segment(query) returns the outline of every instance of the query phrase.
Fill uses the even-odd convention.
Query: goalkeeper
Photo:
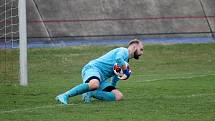
[[[119,90],[115,88],[115,86],[118,80],[127,80],[131,74],[129,68],[127,68],[126,62],[133,58],[138,59],[143,53],[143,44],[140,40],[136,39],[132,39],[129,43],[127,48],[122,47],[114,49],[110,51],[104,55],[96,59],[91,61],[87,64],[86,64],[82,70],[82,75],[83,83],[78,85],[67,91],[57,96],[56,98],[59,102],[64,104],[68,104],[69,97],[71,97],[82,94],[83,98],[85,102],[89,102],[91,101],[91,97],[94,97],[101,100],[112,101],[118,101],[122,99],[122,94]],[[115,74],[113,68],[115,63],[117,63],[121,68],[123,72],[123,75],[119,77]],[[107,80],[112,77],[112,83],[108,82]]]

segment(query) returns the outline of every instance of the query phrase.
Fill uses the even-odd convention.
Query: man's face
[[[139,59],[140,56],[144,54],[143,53],[144,48],[142,43],[138,44],[135,46],[136,51],[135,49],[134,53],[134,57],[135,59]]]

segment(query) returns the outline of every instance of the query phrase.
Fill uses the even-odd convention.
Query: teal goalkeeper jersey
[[[128,50],[127,48],[121,47],[119,48],[117,48],[110,51],[104,55],[96,59],[91,61],[88,63],[89,65],[97,67],[100,72],[102,77],[103,77],[104,80],[106,80],[111,77],[115,75],[113,69],[114,64],[116,63],[120,66],[125,65],[125,61],[128,62],[129,55]]]

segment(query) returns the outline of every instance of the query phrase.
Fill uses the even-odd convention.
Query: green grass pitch
[[[0,73],[0,121],[87,121],[173,121],[215,121],[215,43],[208,43],[206,44],[182,44],[160,45],[145,45],[144,55],[138,61],[134,60],[129,61],[133,73],[129,80],[119,82],[118,88],[124,95],[124,99],[119,102],[106,102],[95,100],[89,104],[83,103],[80,95],[70,99],[70,105],[66,106],[60,105],[54,100],[55,96],[82,82],[81,79],[81,67],[90,60],[98,57],[110,50],[118,46],[83,46],[59,48],[51,48],[29,49],[28,53],[29,67],[29,85],[26,87],[20,87],[18,81],[12,77],[7,81]],[[3,59],[0,63],[3,64]]]

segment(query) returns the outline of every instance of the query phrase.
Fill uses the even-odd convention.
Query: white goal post
[[[26,9],[26,0],[0,0],[0,51],[0,57],[1,61],[0,66],[0,71],[5,73],[1,73],[1,75],[4,75],[6,81],[6,75],[10,81],[13,81],[13,78],[9,76],[13,75],[17,76],[14,79],[19,80],[21,86],[28,86],[28,81],[27,60],[27,30]],[[16,58],[16,54],[11,54],[14,48],[19,48],[19,59],[14,59]],[[14,67],[17,68],[17,72],[13,71]],[[19,66],[15,63],[19,61]],[[16,50],[13,51],[14,53]],[[18,72],[19,69],[19,74]]]
[[[26,11],[26,0],[19,0],[18,6],[19,20],[19,42],[20,54],[19,59],[20,57],[20,85],[25,86],[27,86],[28,82],[28,74],[27,67],[28,69],[27,62],[27,28]]]

